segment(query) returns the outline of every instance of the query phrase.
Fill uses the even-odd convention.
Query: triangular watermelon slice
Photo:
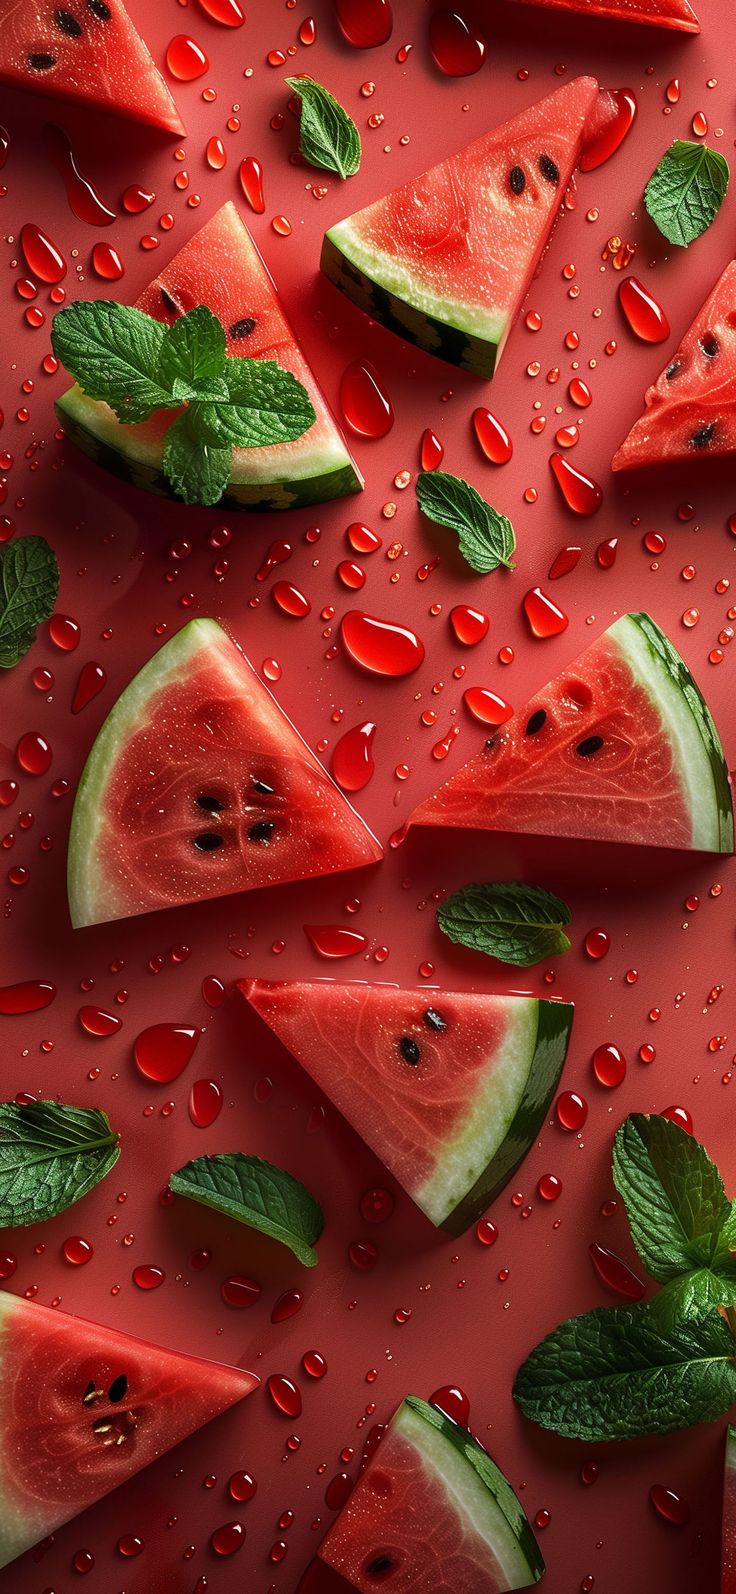
[[[695,33],[700,32],[700,24],[688,0],[523,0],[523,3],[529,3],[627,22],[644,24]]]
[[[522,832],[718,852],[732,852],[734,840],[732,803],[728,771],[717,730],[690,671],[660,628],[644,613],[624,615],[499,729],[486,743],[484,750],[413,811],[408,824]]]
[[[612,470],[626,470],[674,460],[693,462],[736,452],[736,261],[729,263],[658,379],[645,393],[645,410],[613,457]]]
[[[357,305],[405,339],[482,377],[491,377],[559,213],[565,191],[577,163],[586,122],[596,103],[599,87],[592,77],[580,77],[468,145],[461,151],[330,229],[323,242],[321,269]]]
[[[192,620],[154,655],[124,690],[102,726],[85,765],[74,804],[68,853],[68,885],[71,919],[76,927],[365,865],[381,858],[382,848],[323,769],[236,644],[214,619]]]
[[[178,135],[186,133],[171,94],[121,0],[65,0],[61,6],[53,0],[5,0],[0,7],[0,82],[75,102],[149,124]]]
[[[721,1567],[720,1594],[736,1594],[736,1427],[729,1425],[726,1432],[726,1443],[724,1461]]]
[[[251,1373],[151,1344],[120,1332],[3,1292],[0,1299],[0,1567],[5,1565],[199,1428],[249,1394],[260,1381]]]
[[[574,1014],[570,1004],[521,996],[405,989],[385,984],[318,982],[274,982],[252,979],[239,982],[239,989],[436,1226],[458,1235],[484,1211],[515,1170],[540,1129],[560,1075]]]
[[[313,425],[296,441],[264,447],[233,449],[233,477],[221,501],[223,507],[265,509],[304,507],[360,490],[364,484],[284,311],[274,283],[252,237],[233,203],[228,202],[185,244],[136,301],[137,307],[167,325],[199,304],[209,306],[225,328],[228,354],[274,360],[305,384],[317,416]],[[98,463],[141,488],[171,497],[174,493],[162,470],[162,439],[171,421],[171,412],[160,412],[141,424],[123,425],[107,405],[90,399],[75,385],[58,399],[57,410],[66,435]]]

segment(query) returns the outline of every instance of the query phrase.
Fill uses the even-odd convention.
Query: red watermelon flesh
[[[524,0],[524,3],[532,3],[554,9],[560,9],[627,22],[644,24],[695,33],[700,31],[699,21],[687,0]]]
[[[365,865],[381,858],[381,847],[323,769],[235,643],[215,620],[196,620],[187,625],[148,662],[121,695],[104,724],[88,758],[75,802],[69,847],[68,883],[72,922],[78,926]]]
[[[687,460],[696,464],[702,459],[736,453],[736,261],[730,261],[675,352],[653,386],[645,393],[645,409],[612,459],[613,470],[631,469],[674,460]]]
[[[121,0],[66,0],[59,6],[52,0],[6,0],[0,8],[0,82],[62,98],[147,123],[181,136],[185,130],[170,92]]]
[[[251,1373],[160,1347],[3,1291],[0,1302],[0,1567],[7,1563],[256,1388],[259,1380]]]
[[[736,1594],[736,1427],[729,1425],[726,1435],[726,1445],[724,1463],[721,1569],[720,1594]]]
[[[728,773],[718,733],[691,674],[661,630],[647,615],[624,615],[497,731],[484,750],[413,811],[409,823],[528,833],[716,851],[733,850],[733,818]]]

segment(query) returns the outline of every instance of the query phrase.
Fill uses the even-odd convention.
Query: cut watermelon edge
[[[725,1440],[723,1483],[721,1548],[721,1594],[736,1594],[736,1516],[734,1512],[736,1505],[736,1426],[729,1424],[726,1429]]]
[[[691,20],[686,17],[678,18],[653,15],[645,3],[625,11],[603,6],[600,10],[595,4],[589,5],[586,0],[517,0],[517,3],[540,5],[547,9],[572,11],[590,17],[595,21],[614,22],[621,24],[645,25],[692,34],[701,33],[700,25],[695,13],[691,11]]]

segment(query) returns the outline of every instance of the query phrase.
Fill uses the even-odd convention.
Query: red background
[[[706,692],[733,758],[733,649],[708,662],[734,596],[714,590],[733,570],[731,465],[612,479],[607,464],[664,358],[629,333],[616,306],[617,274],[600,256],[612,233],[636,244],[635,271],[665,303],[676,340],[731,254],[733,196],[709,232],[686,252],[667,248],[643,215],[642,188],[663,149],[705,110],[714,147],[733,153],[734,111],[726,68],[736,44],[731,0],[703,0],[700,38],[499,4],[488,9],[488,62],[478,77],[449,81],[434,68],[427,45],[428,4],[401,0],[390,44],[361,54],[340,41],[328,2],[313,4],[318,42],[273,71],[266,51],[293,46],[307,7],[255,2],[241,31],[218,29],[193,5],[130,3],[159,61],[172,34],[189,27],[211,56],[208,76],[175,92],[187,126],[188,195],[174,189],[174,142],[131,125],[7,92],[3,114],[13,145],[4,176],[4,446],[14,454],[6,507],[22,533],[45,533],[63,568],[58,608],[81,622],[81,647],[65,656],[43,636],[2,685],[3,773],[14,776],[17,735],[33,728],[49,738],[55,758],[46,777],[26,778],[5,823],[17,838],[4,863],[29,869],[25,888],[5,887],[3,978],[52,978],[59,997],[43,1015],[1,1021],[5,1095],[22,1089],[106,1108],[123,1141],[114,1174],[79,1207],[41,1229],[0,1235],[20,1260],[9,1287],[184,1349],[296,1377],[305,1397],[296,1423],[277,1415],[263,1391],[60,1532],[39,1565],[29,1556],[0,1575],[2,1591],[63,1594],[80,1586],[70,1558],[82,1546],[95,1552],[88,1594],[190,1594],[202,1574],[213,1594],[290,1594],[330,1517],[323,1494],[344,1445],[360,1447],[367,1403],[384,1419],[402,1395],[457,1380],[471,1396],[473,1422],[521,1493],[530,1515],[546,1507],[552,1520],[541,1536],[550,1594],[570,1594],[593,1572],[596,1594],[716,1591],[723,1423],[620,1448],[565,1444],[525,1424],[509,1395],[514,1371],[533,1344],[562,1317],[607,1300],[586,1251],[593,1238],[633,1260],[623,1212],[606,1219],[612,1133],[627,1111],[683,1104],[734,1189],[733,1089],[721,1083],[733,1055],[733,865],[722,860],[490,837],[414,838],[378,869],[72,934],[63,889],[70,800],[50,797],[52,779],[76,780],[92,738],[118,692],[158,644],[155,625],[173,631],[191,614],[223,614],[255,662],[280,659],[279,699],[314,745],[369,716],[376,721],[376,776],[357,803],[383,842],[420,798],[482,740],[460,701],[465,685],[489,685],[517,705],[625,609],[644,606],[667,628]],[[20,225],[34,219],[71,255],[67,292],[106,293],[88,267],[97,235],[118,245],[127,269],[118,296],[135,297],[148,277],[227,198],[238,199],[332,402],[346,361],[369,354],[388,383],[397,423],[384,442],[355,445],[368,484],[364,496],[316,511],[321,541],[305,543],[308,515],[232,516],[227,578],[216,581],[208,532],[225,517],[148,498],[104,475],[55,440],[52,399],[63,383],[41,371],[49,330],[29,331],[15,289]],[[556,962],[554,991],[578,1003],[565,1081],[590,1099],[590,1117],[580,1138],[550,1124],[492,1213],[501,1234],[494,1249],[436,1234],[398,1190],[393,1219],[371,1231],[358,1212],[361,1191],[390,1180],[327,1104],[323,1127],[306,1129],[319,1094],[234,996],[215,1012],[200,997],[202,977],[325,975],[301,928],[306,921],[353,922],[390,956],[342,965],[343,976],[418,982],[418,965],[431,958],[439,985],[545,990],[542,967],[520,977],[439,940],[430,895],[471,879],[521,876],[560,892],[573,908],[573,952]],[[540,333],[516,327],[492,390],[402,345],[347,304],[317,274],[323,228],[582,70],[637,92],[640,116],[623,150],[604,168],[579,180],[577,209],[563,217],[527,304],[544,316]],[[283,1250],[182,1203],[165,1210],[156,1199],[171,1170],[202,1150],[250,1149],[284,1164],[314,1190],[327,1214],[318,1270],[306,1274]],[[517,572],[474,578],[392,478],[416,466],[424,426],[442,437],[446,468],[467,475],[517,526]],[[356,516],[382,531],[385,547],[365,562],[367,611],[412,622],[428,645],[424,668],[404,682],[371,682],[341,657],[327,663],[323,605],[354,606],[334,574]],[[326,175],[321,203],[309,191],[324,178],[293,162],[295,123],[272,132],[287,69],[307,71],[335,90],[359,122],[365,146],[361,173],[346,186]],[[47,113],[68,127],[82,164],[112,205],[133,180],[155,188],[157,205],[98,234],[73,218],[40,138]],[[130,1049],[138,1030],[161,1019],[204,1027],[190,1071],[172,1087],[147,1086],[135,1073]],[[547,464],[555,429],[579,421],[576,462],[602,481],[606,503],[595,520],[577,521],[561,505]],[[530,639],[520,602],[566,541],[584,544],[577,572],[549,589],[570,614],[570,630],[553,642]],[[280,615],[254,574],[274,536],[291,539],[295,557],[280,572],[311,595],[312,615],[299,623]],[[489,402],[514,434],[513,461],[496,471],[479,456],[469,421],[475,405]],[[190,1081],[208,1074],[221,1080],[227,1104],[212,1131],[194,1129],[186,1112]],[[477,603],[492,615],[488,640],[473,652],[454,645],[446,615],[456,601]],[[618,1043],[630,1062],[624,1085],[609,1093],[593,1080],[590,1053],[602,1041]],[[264,162],[267,213],[253,218],[239,194],[238,162],[248,152]],[[107,669],[107,690],[75,719],[69,705],[81,663],[92,658]],[[691,1522],[678,1530],[653,1515],[647,1490],[658,1481],[688,1497]],[[225,1307],[218,1286],[233,1271],[261,1281],[262,1301],[246,1314]],[[85,1036],[76,1015],[85,1000],[119,1012],[124,1026],[109,1040]],[[207,1542],[216,1526],[240,1515],[248,1542],[232,1561],[217,1561]],[[360,1236],[376,1240],[381,1259],[371,1275],[350,1268],[347,1245]],[[236,1466],[257,1476],[258,1496],[239,1512],[225,1492]],[[83,1270],[63,1263],[59,1245],[71,1233],[88,1237],[96,1254]],[[300,1315],[272,1327],[272,1303],[292,1284],[307,1297]],[[146,1261],[166,1268],[165,1286],[145,1296],[131,1282],[132,1267]],[[597,964],[584,956],[582,938],[594,924],[609,930],[611,953]],[[565,396],[574,368],[589,381],[595,400],[583,417]],[[295,1511],[284,1562],[267,1561],[283,1510]],[[220,174],[208,170],[203,151],[212,133],[224,137],[230,161]],[[330,1366],[320,1385],[300,1374],[301,1353],[314,1347]],[[114,1548],[123,1531],[145,1538],[144,1556],[126,1565]],[[430,751],[456,717],[463,733],[442,767]],[[554,1208],[538,1200],[537,1178],[554,1171],[565,1187]],[[615,568],[596,566],[597,543],[619,537]],[[56,676],[48,696],[33,689],[30,671],[45,664]],[[215,1253],[208,1271],[193,1272],[188,1258],[205,1242]],[[580,1462],[594,1456],[601,1472],[594,1487],[580,1484]],[[654,561],[641,540],[656,528],[668,549]],[[184,536],[194,552],[177,567],[167,549]],[[678,76],[680,102],[665,116],[665,86]],[[529,433],[535,399],[548,421],[544,435]],[[438,552],[442,563],[423,585],[415,570]],[[525,1222],[509,1198],[517,1188],[533,1210]],[[293,223],[285,240],[270,228],[277,212]],[[275,1085],[264,1106],[253,1095],[264,1075]],[[496,661],[504,643],[517,650],[511,668]],[[637,1059],[643,1042],[657,1046],[652,1066]],[[161,238],[158,253],[139,249],[146,232]],[[169,208],[176,221],[170,237],[156,222]],[[426,707],[439,714],[434,731],[418,723]],[[570,328],[581,334],[576,355],[562,341]],[[177,964],[169,951],[185,942],[192,955]],[[574,300],[561,268],[576,264]],[[691,605],[701,612],[692,630],[680,618]],[[343,904],[357,894],[362,906],[352,921]],[[18,811],[34,813],[32,829],[18,828]],[[235,104],[242,128],[224,130]]]

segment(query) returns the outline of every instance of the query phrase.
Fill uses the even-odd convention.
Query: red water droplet
[[[510,436],[503,424],[490,410],[483,408],[476,408],[472,417],[475,435],[485,457],[494,465],[502,465],[508,462],[512,456],[513,446]]]
[[[604,958],[610,949],[610,939],[606,931],[599,927],[595,927],[586,934],[584,945],[587,956],[593,960],[600,960]]]
[[[697,111],[693,116],[691,124],[692,130],[696,137],[705,137],[708,131],[708,121],[704,111]]]
[[[200,1032],[197,1028],[168,1023],[160,1023],[144,1029],[137,1037],[134,1043],[134,1059],[139,1072],[147,1079],[156,1083],[168,1083],[179,1077],[190,1061],[199,1040]]]
[[[107,681],[107,676],[103,667],[93,661],[89,661],[82,667],[73,696],[71,710],[73,714],[78,714],[102,691]]]
[[[11,805],[18,797],[20,788],[16,781],[7,779],[0,781],[0,806],[7,807]]]
[[[124,274],[124,267],[117,249],[112,245],[105,243],[97,243],[94,247],[92,253],[92,264],[95,274],[101,279],[110,281],[119,280]]]
[[[498,1229],[491,1219],[482,1218],[476,1223],[475,1230],[476,1237],[481,1245],[485,1247],[489,1247],[495,1244],[498,1238]]]
[[[117,1016],[95,1006],[88,1005],[81,1008],[78,1013],[79,1022],[83,1030],[92,1037],[105,1038],[119,1031],[122,1026],[122,1020]]]
[[[619,283],[618,292],[620,304],[630,328],[640,340],[650,343],[661,343],[670,337],[670,327],[666,314],[658,302],[636,277],[623,278]]]
[[[238,1310],[250,1308],[256,1304],[261,1294],[261,1285],[256,1281],[245,1276],[235,1275],[224,1280],[221,1285],[221,1295],[226,1304]]]
[[[0,126],[0,169],[4,168],[10,151],[10,138],[7,130],[4,126]]]
[[[466,1393],[457,1386],[444,1385],[435,1390],[430,1397],[430,1404],[440,1410],[460,1427],[468,1429],[470,1420],[470,1402]]]
[[[596,1242],[592,1242],[589,1247],[589,1254],[596,1273],[602,1284],[613,1293],[632,1301],[641,1300],[645,1293],[645,1285],[619,1256]]]
[[[431,16],[429,26],[430,47],[437,66],[447,75],[457,77],[472,75],[480,70],[485,59],[486,49],[483,40],[475,34],[460,13],[442,9]]]
[[[484,612],[466,605],[459,605],[452,609],[449,616],[451,627],[458,642],[465,646],[474,646],[480,643],[486,636],[489,628],[489,618]]]
[[[85,1575],[91,1571],[95,1565],[95,1558],[92,1552],[81,1549],[76,1551],[72,1559],[72,1566],[75,1572],[81,1575]]]
[[[61,651],[70,652],[75,650],[80,640],[81,630],[78,622],[69,616],[61,614],[54,614],[48,622],[48,631],[51,642]]]
[[[489,689],[476,686],[467,689],[463,694],[463,702],[473,717],[481,724],[496,726],[502,724],[512,716],[513,708],[501,696]]]
[[[220,1085],[212,1079],[202,1078],[192,1084],[188,1103],[190,1120],[197,1128],[209,1128],[218,1117],[223,1105],[223,1094]]]
[[[350,590],[359,590],[365,585],[366,575],[361,566],[354,561],[340,561],[337,570],[337,576],[343,586]]]
[[[50,122],[46,127],[44,136],[47,152],[52,162],[64,183],[68,202],[72,211],[81,221],[93,226],[108,226],[116,219],[116,212],[110,209],[103,201],[90,180],[80,170],[68,134],[59,126]],[[59,281],[58,277],[46,280]]]
[[[246,1530],[240,1522],[234,1521],[223,1525],[214,1530],[210,1538],[210,1545],[215,1554],[221,1557],[229,1557],[241,1549],[245,1541]]]
[[[21,246],[26,263],[32,276],[48,284],[56,284],[66,276],[67,264],[57,246],[39,227],[32,223],[27,223],[21,228],[20,239]]]
[[[331,761],[331,768],[334,779],[344,791],[355,792],[361,790],[369,783],[375,771],[373,749],[376,727],[373,722],[366,722],[353,727],[344,733],[333,749]]]
[[[228,1491],[232,1499],[239,1503],[244,1503],[253,1498],[257,1490],[257,1482],[248,1472],[240,1470],[232,1474],[228,1483]]]
[[[340,384],[340,402],[346,422],[355,433],[363,438],[378,439],[384,437],[394,425],[394,414],[390,399],[385,389],[379,372],[368,362],[353,361],[344,370]]]
[[[550,465],[566,504],[575,513],[582,516],[589,516],[597,512],[603,501],[602,489],[596,482],[577,469],[566,457],[558,453],[553,453],[550,458]]]
[[[16,748],[16,759],[19,766],[24,772],[35,777],[42,776],[49,768],[52,761],[52,751],[50,745],[40,733],[31,732],[23,735],[18,742]]]
[[[393,18],[390,0],[335,0],[337,20],[347,42],[355,48],[365,49],[380,46],[390,38],[393,26]]]
[[[673,1105],[662,1110],[660,1116],[669,1120],[681,1127],[687,1134],[692,1135],[693,1131],[693,1120],[691,1115],[687,1109],[681,1106]]]
[[[573,378],[568,385],[568,395],[573,403],[580,408],[586,408],[592,403],[592,393],[586,382],[578,378]]]
[[[79,1266],[84,1265],[90,1261],[94,1254],[93,1247],[90,1242],[80,1236],[70,1236],[62,1243],[62,1253],[65,1259],[70,1265]]]
[[[598,168],[618,150],[631,128],[637,113],[637,100],[632,90],[624,88],[616,91],[599,90],[598,101],[592,119],[592,130],[584,140],[579,164],[580,170],[586,172]]]
[[[12,1276],[15,1272],[17,1268],[17,1259],[12,1253],[6,1252],[0,1252],[0,1279],[5,1280]]]
[[[309,615],[312,605],[308,597],[297,587],[287,581],[280,581],[275,583],[271,590],[271,594],[274,602],[281,612],[293,619],[302,619]]]
[[[338,925],[312,925],[304,925],[304,931],[318,955],[325,959],[332,960],[352,957],[365,950],[368,945],[368,938],[360,932]]]
[[[265,581],[273,569],[287,561],[293,555],[293,547],[291,543],[283,539],[278,539],[271,543],[263,561],[255,574],[255,579],[260,582]]]
[[[271,1316],[271,1322],[277,1324],[290,1319],[300,1311],[304,1303],[304,1294],[296,1288],[289,1288],[277,1300],[272,1309]]]
[[[142,1538],[134,1534],[125,1534],[120,1537],[117,1542],[117,1551],[120,1556],[127,1559],[137,1558],[145,1548],[145,1544]]]
[[[209,67],[209,60],[204,50],[193,38],[180,33],[170,40],[166,53],[166,66],[171,75],[179,81],[187,82],[195,80],[205,73]]]
[[[150,1291],[160,1287],[164,1282],[166,1276],[164,1270],[156,1266],[148,1264],[143,1264],[136,1267],[132,1273],[132,1279],[136,1287],[144,1291]]]
[[[596,550],[596,562],[601,569],[608,569],[612,568],[616,560],[618,545],[618,538],[614,537],[605,540],[599,544]]]
[[[205,153],[206,162],[212,170],[219,171],[225,167],[228,158],[226,149],[222,139],[217,136],[212,136],[208,141]]]
[[[222,26],[233,28],[241,27],[245,21],[245,13],[238,0],[198,0],[199,7],[211,20]]]
[[[156,197],[155,192],[145,189],[139,184],[131,184],[125,190],[122,196],[122,202],[124,210],[131,214],[138,214],[144,211],[154,203]]]
[[[212,1008],[220,1007],[225,999],[225,987],[221,980],[213,976],[205,976],[202,981],[201,991],[204,1001]]]
[[[266,1386],[270,1397],[276,1409],[286,1416],[292,1419],[299,1417],[302,1411],[302,1400],[300,1392],[294,1383],[284,1375],[274,1374],[268,1378]]]
[[[325,1503],[329,1509],[337,1511],[342,1510],[349,1497],[353,1487],[353,1481],[347,1473],[341,1471],[330,1480],[325,1491]]]
[[[346,536],[349,544],[355,552],[364,555],[377,551],[382,545],[383,540],[379,534],[363,523],[356,522],[350,524],[346,530]]]
[[[578,1132],[585,1124],[588,1114],[588,1105],[584,1098],[574,1091],[568,1090],[561,1093],[555,1104],[555,1113],[559,1127],[568,1132]]]
[[[348,1256],[352,1265],[360,1271],[371,1271],[377,1264],[379,1257],[378,1247],[372,1242],[367,1240],[355,1240],[348,1246]]]
[[[562,1193],[562,1182],[555,1174],[545,1174],[539,1180],[537,1186],[538,1193],[541,1198],[548,1202],[556,1201]]]
[[[422,471],[432,471],[438,468],[444,456],[444,447],[434,432],[426,428],[422,435],[420,450],[420,460]]]
[[[533,636],[537,638],[549,638],[560,634],[569,626],[569,618],[540,587],[535,587],[527,592],[523,601],[524,612]]]
[[[239,170],[240,184],[245,197],[252,210],[257,214],[263,214],[265,210],[265,199],[263,181],[263,173],[260,161],[255,156],[246,156],[241,162]]]
[[[548,579],[557,580],[572,572],[576,567],[582,554],[582,547],[575,545],[566,545],[556,555],[548,571]]]
[[[360,1212],[365,1221],[374,1224],[381,1224],[390,1218],[394,1209],[394,1198],[390,1191],[381,1187],[373,1187],[365,1192],[361,1197],[360,1204]]]
[[[627,1068],[626,1058],[617,1046],[607,1043],[596,1048],[592,1057],[592,1064],[595,1075],[600,1084],[608,1088],[617,1088],[623,1081]]]
[[[650,1489],[649,1494],[650,1502],[659,1516],[669,1523],[676,1526],[683,1526],[688,1522],[690,1515],[690,1509],[687,1500],[668,1487],[660,1484],[654,1484]]]
[[[665,96],[669,104],[675,104],[679,102],[680,96],[680,83],[678,78],[673,78],[668,84],[665,91]]]
[[[304,1353],[302,1360],[302,1365],[304,1370],[308,1376],[316,1380],[323,1378],[328,1370],[327,1362],[323,1356],[317,1351],[312,1350]]]
[[[381,619],[353,609],[345,614],[341,622],[341,639],[348,655],[354,663],[372,675],[398,677],[413,673],[423,662],[425,651],[423,643],[413,631],[394,622]]]
[[[6,1016],[27,1014],[45,1009],[52,1003],[56,995],[56,986],[47,981],[33,980],[7,985],[0,988],[0,1015]]]

